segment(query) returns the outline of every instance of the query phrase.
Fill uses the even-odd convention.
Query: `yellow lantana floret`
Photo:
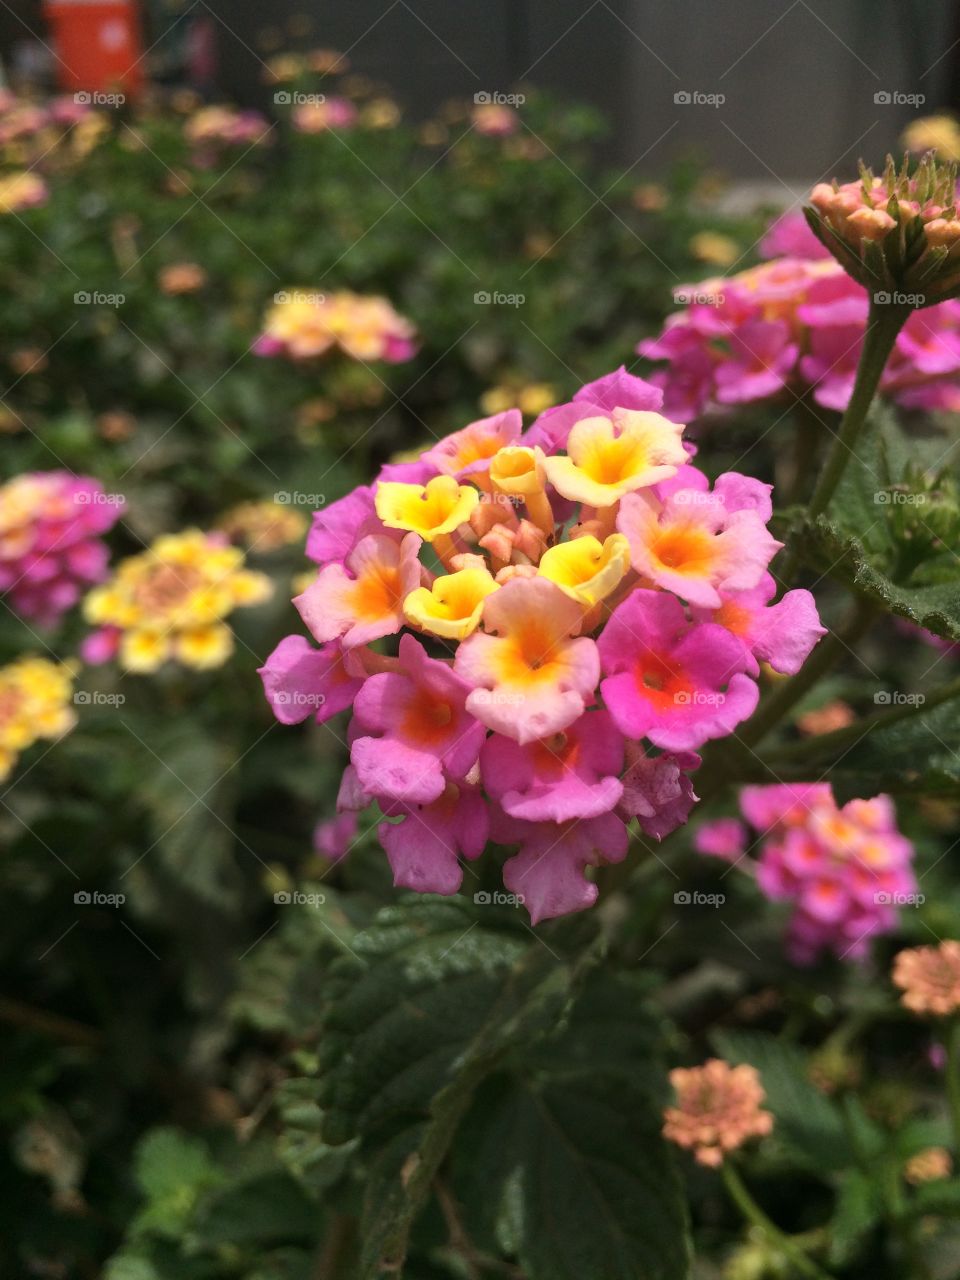
[[[461,485],[453,476],[441,475],[429,480],[425,486],[396,482],[380,482],[377,487],[375,502],[377,515],[388,528],[412,531],[428,542],[450,535],[461,525],[466,523],[479,502],[479,491],[468,485]]]
[[[630,492],[650,486],[671,477],[687,458],[680,438],[684,428],[655,412],[617,409],[609,415],[582,419],[571,428],[567,444],[567,456],[549,456],[545,462],[548,479],[562,496],[594,508],[609,508]]]
[[[544,553],[539,565],[539,574],[553,582],[566,594],[586,607],[591,607],[606,598],[614,591],[630,568],[630,548],[627,538],[621,533],[609,535],[602,544],[596,537],[586,535],[550,548]]]
[[[74,671],[70,666],[57,664],[40,657],[25,657],[0,669],[0,780],[6,778],[13,768],[20,753],[41,739],[55,739],[72,729],[76,718],[72,705],[73,679]]]
[[[119,661],[126,670],[139,673],[152,673],[171,657],[190,667],[200,670],[222,665],[233,650],[232,634],[223,621],[236,607],[262,603],[273,590],[268,576],[245,569],[243,551],[226,543],[218,536],[190,530],[158,538],[145,552],[121,562],[112,580],[90,592],[83,605],[88,622],[119,630]]]
[[[437,578],[430,588],[420,587],[407,596],[402,606],[407,621],[425,631],[443,638],[459,641],[464,639],[475,631],[480,622],[484,600],[499,586],[486,569],[470,568]]]

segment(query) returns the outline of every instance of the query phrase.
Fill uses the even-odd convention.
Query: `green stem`
[[[737,1171],[729,1161],[725,1161],[722,1167],[722,1173],[727,1190],[731,1197],[746,1219],[764,1235],[793,1262],[796,1269],[810,1280],[831,1280],[830,1276],[809,1258],[794,1241],[771,1221],[753,1198]]]
[[[860,357],[853,391],[811,497],[808,509],[808,519],[815,519],[827,509],[858,442],[884,369],[900,331],[911,313],[911,309],[887,304],[876,304],[871,299],[864,342]],[[798,557],[797,535],[793,534],[791,545],[779,574],[780,580],[788,585],[797,567]]]
[[[947,1037],[946,1085],[954,1137],[955,1152],[960,1153],[960,1020],[954,1020]]]

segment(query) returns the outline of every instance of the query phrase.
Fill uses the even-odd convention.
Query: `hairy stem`
[[[852,394],[817,481],[808,508],[808,518],[814,519],[827,509],[849,461],[853,456],[884,369],[901,329],[911,313],[910,308],[871,302],[864,341]],[[797,535],[795,533],[779,575],[781,582],[789,584],[796,570],[798,559]]]

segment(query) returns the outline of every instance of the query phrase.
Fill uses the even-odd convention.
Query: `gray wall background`
[[[510,92],[528,82],[599,106],[614,129],[605,158],[640,175],[653,174],[693,147],[711,164],[742,179],[791,186],[850,167],[859,156],[878,164],[909,118],[950,104],[960,109],[960,0],[267,0],[142,0],[155,57],[182,41],[189,22],[214,19],[220,50],[220,88],[248,104],[265,98],[261,75],[270,44],[289,47],[325,45],[348,51],[354,68],[388,83],[413,116],[426,116],[446,98],[469,96],[480,90]],[[0,50],[45,31],[39,0],[7,0],[0,8]],[[674,101],[680,91],[725,97],[720,106]],[[924,102],[877,102],[875,94],[923,96]]]

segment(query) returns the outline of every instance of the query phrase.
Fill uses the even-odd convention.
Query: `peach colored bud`
[[[488,570],[488,563],[485,557],[471,552],[463,552],[452,556],[450,562],[451,566],[455,571],[470,570]]]
[[[514,536],[514,556],[522,555],[533,564],[538,564],[546,548],[546,539],[542,529],[528,519],[522,519],[518,530]]]
[[[904,1175],[907,1181],[913,1185],[917,1185],[950,1177],[954,1165],[949,1151],[943,1147],[930,1147],[917,1153],[908,1160],[904,1169]]]
[[[960,240],[960,219],[955,218],[951,219],[935,218],[925,225],[924,232],[929,247],[945,246],[950,248]]]
[[[527,564],[508,564],[499,570],[495,576],[495,580],[502,585],[514,578],[532,578],[537,576],[538,571],[535,566]]]
[[[870,209],[865,207],[856,210],[847,217],[847,225],[851,227],[864,239],[870,241],[877,241],[883,239],[898,223],[885,211],[878,209]]]
[[[495,524],[479,541],[479,545],[489,552],[494,559],[504,562],[509,562],[512,558],[514,547],[514,531],[502,524]]]
[[[810,203],[822,212],[829,210],[833,205],[838,194],[830,184],[824,183],[817,183],[810,194]]]
[[[194,292],[201,288],[207,282],[207,274],[203,267],[192,261],[168,265],[159,273],[158,282],[161,292],[169,296],[174,296]]]
[[[474,508],[469,520],[470,526],[482,541],[483,537],[496,527],[501,527],[509,531],[517,528],[520,524],[513,505],[506,497],[485,498]]]
[[[913,1012],[939,1017],[949,1015],[960,1009],[960,942],[946,939],[937,946],[927,946],[903,950],[895,956],[892,977],[894,984],[902,989],[901,1003]]]

